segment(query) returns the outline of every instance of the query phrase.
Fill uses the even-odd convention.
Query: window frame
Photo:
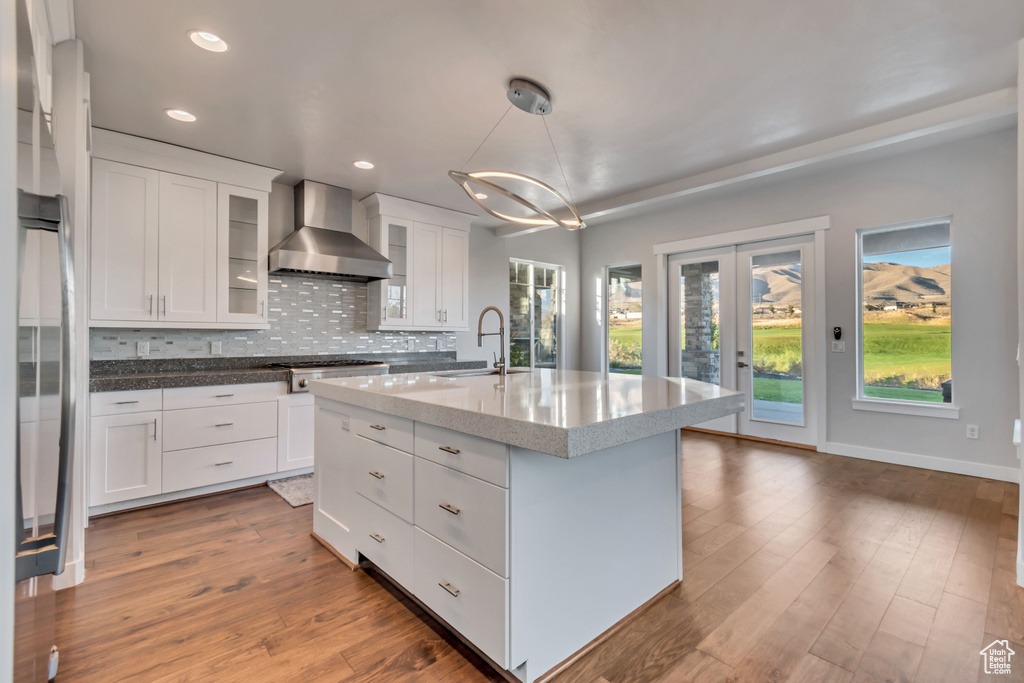
[[[555,371],[564,369],[563,344],[565,331],[566,301],[566,294],[565,267],[558,264],[550,263],[515,257],[509,257],[509,263],[525,264],[530,266],[531,292],[534,285],[534,269],[538,267],[556,270],[558,282],[557,292],[558,314],[556,328],[556,356]],[[531,297],[530,303],[531,339],[529,370],[539,369],[535,365],[536,354],[534,353],[535,337],[533,302]],[[511,319],[511,306],[509,310],[508,333],[508,357],[509,367],[516,367],[511,365],[512,330]],[[508,291],[506,299],[511,304],[511,281],[507,281]]]
[[[856,394],[852,401],[852,408],[856,410],[948,419],[959,419],[959,408],[955,402],[941,404],[907,400],[866,397],[864,393],[864,355],[863,304],[864,300],[863,255],[863,240],[866,235],[907,229],[941,223],[948,223],[950,232],[950,332],[951,336],[950,365],[951,380],[954,374],[953,341],[956,336],[955,313],[953,303],[954,280],[953,275],[953,217],[949,215],[929,219],[858,229],[855,236],[856,274],[855,302],[856,318],[855,332],[856,370]],[[951,402],[958,398],[953,392]]]
[[[610,335],[611,331],[609,311],[610,300],[608,294],[610,272],[622,268],[638,267],[641,273],[640,282],[644,282],[643,261],[634,259],[605,265],[602,271],[600,298],[601,314],[601,320],[599,324],[603,326],[602,343],[603,367],[603,373],[611,373],[610,360]],[[641,331],[641,375],[643,372],[642,347],[642,341],[643,325]]]

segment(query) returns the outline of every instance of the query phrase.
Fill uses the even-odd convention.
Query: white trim
[[[47,13],[49,17],[52,41],[55,46],[63,41],[76,39],[74,6],[72,0],[46,0]]]
[[[379,193],[373,193],[359,201],[365,206],[368,221],[380,215],[437,225],[468,232],[476,215],[435,206]]]
[[[1024,561],[1018,560],[1017,565],[1017,585],[1024,587]]]
[[[830,215],[809,218],[710,235],[683,239],[653,245],[653,251],[655,255],[679,253],[727,246],[744,243],[750,243],[808,234],[830,229]]]
[[[1019,478],[1019,470],[1015,468],[953,459],[872,448],[833,442],[827,442],[825,452],[832,454],[861,459],[971,476],[1016,483]]]
[[[93,506],[89,508],[89,516],[125,510],[143,506],[176,501],[181,499],[233,490],[261,484],[283,478],[305,474],[313,472],[313,467],[305,467],[226,482],[218,484],[165,493],[147,497]]]
[[[92,131],[93,157],[169,172],[181,175],[270,192],[273,180],[283,173],[279,170],[143,138],[94,127]]]
[[[852,398],[851,403],[854,410],[906,415],[947,419],[959,419],[959,407],[948,404],[891,400],[870,398]]]
[[[267,330],[271,327],[269,323],[238,323],[216,322],[182,322],[178,323],[171,321],[128,321],[106,320],[88,320],[88,328],[135,329],[160,329],[247,330]],[[412,330],[416,328],[403,327],[402,330]]]
[[[73,561],[66,562],[64,572],[53,577],[53,590],[60,590],[73,587],[82,583],[85,577],[85,561],[84,554],[79,556]]]
[[[814,307],[817,336],[815,351],[816,373],[817,377],[814,383],[815,395],[819,403],[816,418],[817,423],[816,444],[819,451],[824,450],[827,442],[827,372],[830,341],[828,331],[826,300],[827,302],[826,281],[826,242],[824,229],[814,232],[814,272],[815,292]]]

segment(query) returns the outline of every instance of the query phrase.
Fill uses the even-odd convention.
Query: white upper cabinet
[[[159,319],[168,322],[217,322],[217,184],[209,181],[160,172],[159,215],[159,280],[160,284]]]
[[[268,204],[271,181],[281,172],[108,131],[94,130],[94,142],[90,282],[90,325],[100,327],[258,329],[267,327],[267,299]]]
[[[91,318],[102,321],[156,321],[156,299],[158,292],[159,219],[158,215],[159,171],[98,159],[93,160],[91,240]]]
[[[367,208],[370,245],[392,261],[394,276],[389,279],[368,283],[368,329],[373,330],[422,330],[455,331],[468,329],[468,251],[470,223],[476,216],[375,193],[362,201]]]

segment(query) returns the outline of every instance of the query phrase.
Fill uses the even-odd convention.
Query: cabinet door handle
[[[459,515],[460,509],[444,502],[443,504],[439,504],[439,507],[455,515]]]
[[[114,404],[117,405],[121,405],[136,404],[140,402],[137,400],[133,400],[131,401],[119,401]]]
[[[452,454],[458,454],[461,452],[459,449],[447,446],[439,446],[439,450]]]
[[[149,304],[149,313],[151,316],[155,315],[155,311],[154,306],[155,302],[155,298],[153,294],[148,294]]]
[[[158,419],[154,418],[153,423],[153,440],[156,441],[157,439],[157,420]]]
[[[373,533],[375,534],[369,534],[370,538],[374,540],[379,543],[384,543],[385,539],[384,537],[379,534]]]
[[[449,322],[447,320],[447,311],[448,310],[444,309],[443,314],[444,318],[443,322],[445,323]]]
[[[386,322],[387,320],[387,310],[386,306],[382,308],[382,320]]]
[[[371,423],[370,428],[379,431],[383,431],[387,428],[386,427],[381,425],[376,425],[372,424]]]
[[[164,295],[161,297],[162,301],[162,314],[165,315],[167,314],[167,297],[168,296]]]
[[[219,467],[228,465],[233,464],[233,461],[225,461],[223,462],[215,463],[214,467]]]
[[[442,322],[442,310],[440,309],[438,309],[437,315],[437,319],[439,323]]]
[[[262,299],[259,303],[259,313],[260,317],[264,317],[265,313],[265,303]]]
[[[385,475],[379,472],[375,471],[370,471],[369,474],[379,480],[385,479]]]
[[[443,582],[439,582],[438,585],[450,594],[455,597],[459,597],[460,590],[452,585],[449,581],[445,581]]]
[[[219,395],[215,395],[215,398],[223,398],[232,397],[235,395],[233,394],[221,394]]]
[[[215,424],[215,427],[219,428],[222,427],[233,426],[233,423],[221,423],[219,424]]]

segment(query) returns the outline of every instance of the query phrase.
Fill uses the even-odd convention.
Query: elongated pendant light
[[[462,187],[469,197],[487,213],[499,219],[533,227],[553,227],[558,226],[573,230],[581,229],[586,227],[574,203],[548,184],[530,176],[510,171],[489,170],[469,172],[450,170],[448,175]],[[523,79],[512,79],[507,94],[511,104],[528,113],[544,116],[552,112],[550,96],[546,90],[534,82]],[[501,182],[507,180],[524,182],[544,191],[560,201],[571,214],[571,218],[561,218],[535,204],[504,186]],[[515,216],[494,210],[485,204],[483,200],[487,195],[479,189],[486,189],[503,196],[521,205],[536,215],[527,217]],[[545,120],[544,121],[546,132],[567,189],[569,189],[566,177]],[[508,109],[477,148],[464,167],[469,163],[507,114]]]

